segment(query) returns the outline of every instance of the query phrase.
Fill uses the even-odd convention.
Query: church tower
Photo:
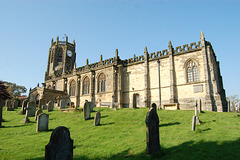
[[[64,41],[59,41],[59,36],[54,43],[52,38],[51,45],[51,46],[49,49],[49,53],[47,71],[45,77],[45,79],[50,76],[54,76],[58,75],[63,74],[72,70],[73,70],[75,63],[76,59],[75,46],[75,42],[73,39],[73,43],[69,43],[68,41],[68,37],[66,35],[66,40]]]

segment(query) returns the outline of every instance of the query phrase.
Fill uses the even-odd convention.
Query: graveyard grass
[[[55,109],[51,112],[43,111],[45,113],[49,114],[49,131],[36,133],[36,124],[35,117],[30,117],[31,123],[25,124],[20,121],[25,117],[19,114],[20,108],[14,111],[6,111],[5,106],[3,109],[3,117],[4,121],[0,130],[0,159],[29,159],[33,160],[44,159],[45,153],[45,146],[49,142],[52,131],[59,126],[66,126],[70,131],[71,138],[74,140],[74,159],[95,160],[106,159],[104,160],[138,159],[142,160],[149,159],[170,159],[174,160],[179,159],[192,159],[196,160],[201,159],[240,159],[240,116],[236,117],[233,112],[227,113],[206,112],[199,115],[201,125],[196,127],[196,131],[191,131],[192,126],[191,123],[194,111],[186,111],[178,110],[174,111],[164,110],[158,110],[160,125],[160,135],[161,153],[151,156],[146,155],[146,130],[145,119],[148,108],[136,109],[120,109],[116,111],[106,108],[94,108],[94,112],[90,113],[92,118],[98,110],[101,112],[101,126],[93,126],[94,119],[83,121],[83,112],[79,111],[66,113]]]

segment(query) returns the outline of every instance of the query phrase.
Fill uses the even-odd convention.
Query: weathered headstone
[[[60,109],[65,109],[66,107],[66,103],[64,99],[61,99],[60,102]]]
[[[12,108],[13,108],[17,109],[18,107],[18,102],[15,98],[12,102]]]
[[[39,115],[37,115],[37,125],[36,132],[45,131],[47,131],[48,130],[49,116],[48,114],[43,113]]]
[[[12,101],[10,100],[6,100],[5,104],[7,112],[8,111],[13,111],[15,109],[13,108],[12,107]]]
[[[199,113],[202,113],[202,101],[203,100],[199,99],[199,103],[197,104],[199,104],[198,109],[199,107]]]
[[[113,93],[112,98],[111,104],[110,108],[114,108],[115,107],[114,103],[115,95]]]
[[[23,115],[24,113],[25,115],[26,111],[28,100],[27,99],[22,102],[22,106],[21,111]]]
[[[47,105],[47,108],[48,112],[53,111],[54,105],[53,101],[49,101]]]
[[[35,116],[36,108],[36,103],[34,101],[30,101],[30,103],[29,101],[27,105],[28,113],[28,117],[34,117]]]
[[[83,110],[84,112],[84,120],[87,120],[91,118],[90,105],[88,101],[86,99]]]
[[[196,124],[199,125],[200,125],[200,121],[198,115],[198,111],[197,107],[198,109],[198,104],[196,100],[195,112],[196,120]]]
[[[73,158],[73,141],[70,137],[70,133],[68,129],[66,127],[62,126],[55,128],[51,135],[50,140],[50,141],[45,147],[45,160],[72,160]]]
[[[235,114],[235,116],[239,116],[237,114],[236,108],[236,105],[234,101],[232,101],[232,109]]]
[[[28,117],[29,117],[29,112],[28,108],[26,108],[26,112],[25,117],[22,121],[24,123],[29,123],[30,121]]]
[[[99,126],[100,125],[100,121],[101,117],[100,111],[98,111],[95,115],[94,120],[94,124],[95,126]]]
[[[42,105],[41,108],[43,110],[47,109],[47,105]]]
[[[192,123],[192,131],[195,131],[196,123],[196,116],[193,116]]]
[[[147,154],[150,154],[155,153],[160,151],[160,147],[159,132],[159,119],[157,114],[156,105],[157,104],[153,103],[151,108],[149,110],[146,116],[146,121],[145,119],[146,127],[146,135],[147,149],[146,147]]]
[[[231,112],[230,107],[230,100],[226,101],[229,102],[227,104],[228,108],[228,112]]]
[[[35,120],[37,120],[37,116],[43,113],[42,109],[38,109],[35,114]]]

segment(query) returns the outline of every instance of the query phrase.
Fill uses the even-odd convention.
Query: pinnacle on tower
[[[56,39],[57,43],[59,40],[59,36],[57,36],[57,41]]]
[[[170,39],[169,44],[169,48],[172,47],[172,44]]]
[[[115,53],[115,57],[118,58],[118,49],[116,49]]]
[[[147,54],[148,54],[147,46],[145,46],[145,48],[144,53]]]
[[[68,42],[68,36],[66,36],[66,42]]]
[[[73,44],[75,47],[75,40],[73,40]]]
[[[100,61],[102,61],[102,53],[100,56]]]
[[[86,59],[86,65],[90,64],[89,63],[88,59]]]
[[[200,39],[205,39],[202,29],[201,31],[201,35]]]

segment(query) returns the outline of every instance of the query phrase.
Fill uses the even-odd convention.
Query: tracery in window
[[[194,82],[199,81],[198,72],[198,70],[196,62],[195,62],[191,60],[187,63],[187,82]]]
[[[105,92],[106,84],[106,78],[105,74],[101,73],[98,77],[98,86],[97,91],[98,93],[103,92]]]
[[[70,84],[69,91],[69,95],[71,96],[75,96],[76,84],[75,80],[72,80]]]
[[[83,81],[83,96],[85,94],[89,94],[90,82],[90,81],[89,77],[85,77]]]

